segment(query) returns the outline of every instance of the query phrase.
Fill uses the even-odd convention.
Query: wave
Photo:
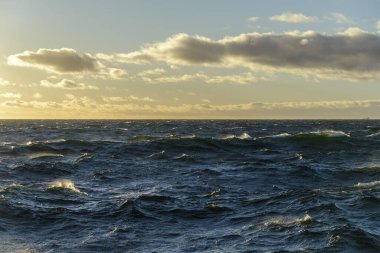
[[[371,134],[370,134],[365,137],[369,138],[375,138],[380,137],[380,132],[376,132]]]
[[[174,160],[183,161],[193,161],[195,160],[194,157],[185,153],[181,154],[181,155],[174,158]]]
[[[64,157],[64,155],[59,153],[43,152],[37,152],[39,153],[34,153],[30,155],[29,156],[28,158],[32,160],[35,159],[41,158],[58,157]]]
[[[303,226],[311,225],[314,221],[310,215],[306,214],[301,218],[273,218],[269,220],[264,223],[265,226],[271,229],[276,229],[285,228],[290,226],[294,226],[305,225]]]
[[[57,180],[51,183],[50,184],[47,189],[47,190],[52,191],[65,191],[82,194],[84,195],[88,195],[87,193],[82,191],[76,187],[74,183],[70,180],[66,179],[60,179],[62,180]]]
[[[252,137],[247,133],[245,132],[239,135],[231,134],[224,135],[223,137],[219,138],[223,140],[236,139],[245,140],[252,139]]]
[[[371,182],[365,182],[367,183],[358,182],[355,186],[355,187],[362,188],[370,188],[379,187],[380,185],[380,181],[373,181]]]

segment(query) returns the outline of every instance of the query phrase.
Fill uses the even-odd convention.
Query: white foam
[[[73,192],[82,194],[87,195],[89,195],[86,193],[81,191],[77,188],[76,188],[74,183],[70,180],[66,179],[60,179],[62,180],[57,180],[52,182],[48,188],[49,189],[65,189]]]
[[[252,137],[247,133],[245,132],[240,135],[228,134],[224,135],[221,139],[225,140],[234,139],[238,139],[243,140],[252,139]]]
[[[29,159],[33,159],[49,157],[61,157],[65,156],[63,154],[47,152],[37,152],[39,153],[34,153],[28,156]]]
[[[269,136],[259,137],[259,139],[266,138],[285,138],[291,136],[289,133],[280,133],[282,134],[278,134]]]
[[[316,131],[301,133],[302,134],[311,134],[324,136],[333,137],[350,137],[350,135],[342,131],[329,130],[325,130],[323,131]]]
[[[362,183],[360,182],[355,185],[355,187],[364,188],[369,188],[373,187],[380,186],[380,181],[371,181],[373,182]]]
[[[252,139],[252,138],[248,133],[244,133],[236,137],[239,139],[244,140],[248,139]]]
[[[376,133],[371,134],[366,137],[372,138],[370,137],[380,137],[380,132],[376,132]]]
[[[301,218],[273,218],[263,224],[268,227],[281,227],[293,225],[307,225],[313,222],[313,220],[311,216],[307,214],[306,214]]]

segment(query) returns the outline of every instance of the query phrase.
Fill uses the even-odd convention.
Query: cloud
[[[182,75],[170,76],[154,77],[150,77],[144,76],[142,78],[145,82],[152,83],[173,83],[184,82],[188,81],[201,77],[199,74],[186,74]]]
[[[7,98],[20,98],[23,96],[19,93],[5,92],[4,93],[0,93],[0,97]]]
[[[143,77],[148,76],[152,76],[161,75],[167,72],[166,71],[166,70],[162,68],[154,68],[156,69],[151,69],[143,71],[139,73],[138,72],[138,76]]]
[[[351,23],[352,23],[352,19],[348,17],[341,13],[334,12],[329,14],[335,19],[336,23],[340,24]]]
[[[254,17],[250,17],[249,16],[248,21],[253,22],[257,22],[259,19],[259,17],[253,16]]]
[[[283,72],[307,77],[311,76],[319,78],[356,80],[363,79],[374,79],[380,77],[380,39],[378,35],[366,32],[358,28],[350,28],[343,32],[331,35],[322,34],[312,31],[277,34],[273,33],[248,33],[221,39],[216,41],[206,37],[198,36],[191,36],[187,34],[178,34],[170,37],[165,41],[146,46],[137,51],[125,54],[118,54],[111,56],[115,61],[140,64],[144,62],[162,61],[170,65],[197,65],[219,67],[245,67],[255,71],[261,71],[268,73]],[[175,82],[179,80],[188,80],[194,78],[191,74],[175,77],[162,77],[161,82]]]
[[[206,78],[204,78],[205,82],[208,83],[218,84],[223,83],[245,84],[256,82],[260,79],[256,76],[249,72],[247,73],[235,75],[223,75],[213,76],[209,76]]]
[[[19,66],[32,67],[41,69],[52,72],[59,73],[82,72],[99,72],[103,67],[102,65],[96,58],[89,54],[82,54],[77,53],[74,49],[69,48],[53,49],[46,49],[42,48],[37,50],[36,52],[30,51],[26,51],[22,53],[18,54],[10,55],[8,58],[8,65]]]
[[[340,113],[345,110],[364,109],[370,109],[376,111],[380,108],[380,100],[363,100],[300,102],[288,102],[266,103],[257,102],[234,104],[218,104],[220,105],[211,104],[209,100],[203,99],[201,104],[180,104],[172,105],[140,103],[134,103],[133,99],[128,102],[129,98],[115,97],[102,97],[102,102],[85,96],[78,97],[68,93],[62,101],[25,101],[17,98],[12,100],[5,101],[0,103],[0,107],[24,108],[35,109],[40,113],[42,108],[44,113],[62,113],[67,116],[68,114],[88,116],[89,115],[114,115],[118,116],[127,114],[131,115],[149,115],[155,117],[160,117],[160,115],[171,115],[171,117],[186,115],[240,115],[238,113],[250,113],[245,115],[281,115],[282,112],[293,112],[291,113],[303,112],[310,116],[309,111],[330,112]]]
[[[38,99],[42,98],[42,95],[41,94],[37,92],[38,93],[34,93],[33,96],[33,98]]]
[[[318,19],[315,17],[305,16],[304,14],[300,13],[295,13],[287,12],[279,15],[271,16],[268,20],[275,21],[290,23],[307,23],[316,22]]]
[[[380,21],[379,19],[376,23],[376,28],[379,32],[380,30]]]
[[[13,86],[16,84],[9,82],[9,81],[2,78],[0,78],[0,86]]]
[[[127,78],[128,74],[125,70],[116,68],[108,68],[108,75],[106,74],[105,76],[110,78],[113,79],[117,79],[115,80]]]
[[[95,86],[89,85],[82,83],[78,83],[75,81],[67,79],[62,79],[62,80],[56,83],[53,83],[47,80],[43,80],[40,82],[40,86],[45,87],[52,88],[56,88],[72,90],[95,90],[99,89]]]
[[[126,97],[114,96],[102,96],[102,100],[109,103],[122,103],[130,101],[141,102],[155,102],[156,100],[152,98],[147,96],[143,97],[140,97],[131,95]]]

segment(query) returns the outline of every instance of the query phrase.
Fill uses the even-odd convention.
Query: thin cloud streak
[[[318,20],[318,18],[309,16],[307,16],[301,13],[297,13],[285,12],[286,13],[282,13],[282,14],[269,17],[269,20],[274,21],[290,23],[308,23],[317,22]]]

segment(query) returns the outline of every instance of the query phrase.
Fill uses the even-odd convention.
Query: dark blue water
[[[0,121],[0,252],[380,252],[380,121],[363,120],[359,121]]]

